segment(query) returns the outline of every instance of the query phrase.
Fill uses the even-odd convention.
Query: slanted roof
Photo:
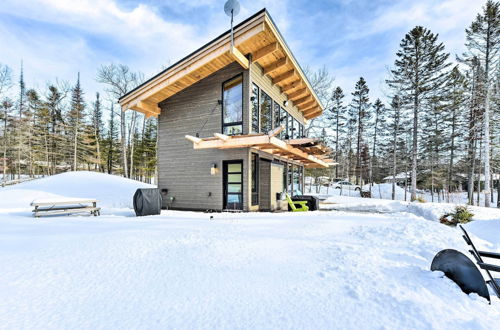
[[[306,119],[311,119],[320,115],[323,111],[323,107],[303,71],[291,52],[281,34],[267,11],[263,9],[234,27],[234,47],[231,46],[229,30],[137,87],[120,98],[119,102],[123,110],[130,109],[141,112],[149,116],[157,116],[160,111],[158,103],[188,87],[231,63],[235,61],[248,70],[250,63],[248,58],[262,66],[265,74],[269,76],[272,80],[303,114]]]
[[[200,138],[188,135],[184,136],[193,143],[194,149],[221,149],[244,148],[250,147],[259,150],[287,159],[296,161],[302,164],[307,168],[326,168],[337,164],[327,157],[332,152],[329,148],[320,143],[319,140],[310,138],[287,140],[282,140],[275,137],[284,128],[281,126],[267,134],[260,134],[238,135],[230,136],[218,133],[214,133],[214,137]]]

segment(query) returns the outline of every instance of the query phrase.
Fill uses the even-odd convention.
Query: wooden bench
[[[34,200],[31,204],[34,208],[33,213],[35,217],[45,216],[51,215],[74,214],[90,212],[90,214],[96,216],[100,215],[100,207],[97,207],[97,200],[95,199],[66,198],[58,200],[46,199]]]

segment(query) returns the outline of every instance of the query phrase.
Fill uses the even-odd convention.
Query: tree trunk
[[[126,134],[126,121],[125,112],[120,110],[121,126],[120,124],[121,130],[122,157],[123,167],[123,173],[124,177],[128,177],[128,164],[127,155]]]

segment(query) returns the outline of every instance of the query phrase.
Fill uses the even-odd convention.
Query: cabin
[[[131,110],[158,118],[158,185],[164,197],[164,206],[172,209],[191,210],[213,210],[276,211],[284,208],[281,198],[283,191],[293,196],[300,196],[304,190],[304,167],[328,167],[334,163],[328,158],[330,150],[316,140],[307,137],[304,128],[308,121],[322,114],[323,107],[311,85],[268,12],[263,9],[213,40],[145,82],[119,99],[123,111]]]

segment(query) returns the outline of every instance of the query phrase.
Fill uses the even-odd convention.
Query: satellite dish
[[[225,14],[231,17],[236,16],[239,14],[240,9],[240,5],[238,0],[229,0],[225,3],[224,8]]]

